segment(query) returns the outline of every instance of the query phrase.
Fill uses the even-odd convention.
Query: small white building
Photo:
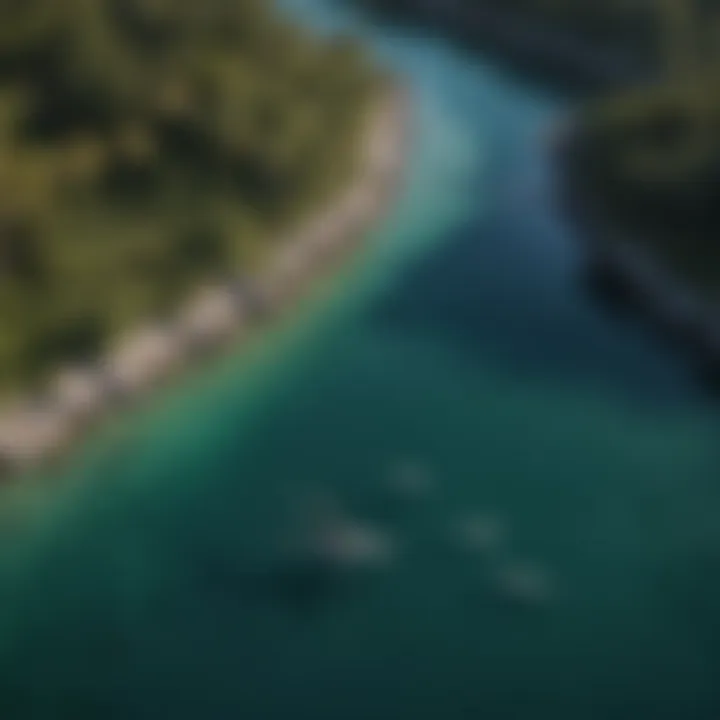
[[[347,222],[345,205],[341,202],[336,208],[324,214],[313,226],[312,245],[313,249],[318,251],[325,252],[329,251],[336,247],[341,245],[347,232]]]
[[[61,411],[65,413],[74,420],[89,418],[102,410],[107,399],[102,376],[99,372],[90,368],[70,367],[60,371],[56,376],[52,384],[51,393]]]
[[[387,112],[376,124],[371,133],[369,138],[365,157],[365,161],[368,167],[376,171],[384,168],[386,169],[390,167],[398,153],[397,146],[398,139],[395,130],[395,119],[392,113]]]
[[[308,244],[301,241],[289,243],[279,251],[272,265],[270,272],[276,292],[280,294],[291,291],[296,285],[304,279],[312,268],[312,253]]]
[[[230,288],[222,287],[204,288],[198,293],[179,315],[176,327],[178,334],[184,343],[188,343],[192,346],[211,344],[223,340],[242,327],[245,318],[245,314],[238,300],[237,294]]]
[[[374,217],[376,211],[381,199],[375,187],[366,184],[362,184],[353,188],[350,192],[343,200],[342,206],[344,210],[346,217],[346,224],[350,226],[354,229],[365,224]]]
[[[149,387],[172,369],[182,358],[182,348],[177,334],[164,328],[151,326],[140,329],[119,340],[107,355],[105,367],[115,388],[122,392],[131,394]]]
[[[19,468],[26,467],[39,461],[61,448],[70,438],[72,425],[67,416],[57,408],[53,407],[36,408],[29,405],[18,405],[7,410],[0,418],[0,456],[8,463]]]

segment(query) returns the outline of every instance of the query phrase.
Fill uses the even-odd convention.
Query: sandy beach
[[[332,261],[361,240],[368,229],[378,222],[391,205],[403,176],[409,108],[409,96],[399,84],[388,83],[368,112],[367,126],[360,148],[356,177],[325,207],[321,209],[279,243],[255,276],[231,277],[224,283],[197,288],[171,319],[160,324],[151,322],[116,340],[103,357],[81,367],[60,367],[42,395],[20,398],[0,410],[0,470],[6,478],[62,455],[101,421],[142,398],[168,378],[197,363],[198,359],[221,349],[251,327],[260,324],[279,311],[290,307],[315,281],[334,267]]]

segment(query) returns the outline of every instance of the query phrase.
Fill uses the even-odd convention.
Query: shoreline
[[[692,363],[696,371],[713,392],[720,392],[720,304],[703,299],[700,294],[660,262],[628,232],[616,226],[606,212],[591,199],[578,179],[578,169],[572,162],[578,143],[578,127],[570,115],[546,130],[554,158],[561,170],[561,204],[573,226],[582,232],[585,257],[585,278],[591,290],[608,303],[639,315],[665,339],[673,342]],[[502,8],[493,3],[482,0],[472,6],[451,0],[408,0],[398,8],[385,8],[381,0],[366,0],[371,9],[396,21],[419,25],[432,23],[461,42],[492,54],[519,74],[557,85],[568,91],[604,91],[627,83],[651,81],[655,74],[651,61],[636,53],[585,44],[570,31],[544,23],[535,23],[520,11]]]
[[[653,327],[664,338],[676,344],[679,350],[691,361],[703,380],[714,390],[720,389],[720,309],[717,304],[707,300],[660,262],[629,233],[614,225],[607,212],[592,200],[578,175],[579,170],[574,161],[580,139],[576,128],[571,128],[555,151],[556,159],[563,171],[560,192],[560,204],[567,212],[571,223],[581,231],[585,240],[583,246],[586,278],[592,291],[606,302],[638,316]]]
[[[6,481],[22,473],[63,459],[100,425],[136,406],[161,386],[200,365],[202,361],[241,341],[244,332],[257,330],[288,310],[353,249],[390,209],[404,178],[410,108],[409,93],[397,79],[390,78],[369,103],[365,128],[361,137],[355,174],[341,190],[280,241],[254,276],[234,275],[219,283],[197,288],[168,323],[143,325],[128,335],[117,339],[112,349],[91,364],[58,369],[50,384],[50,390],[38,399],[29,394],[0,412],[0,478]]]

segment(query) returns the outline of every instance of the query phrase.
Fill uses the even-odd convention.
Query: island
[[[398,82],[379,70],[351,38],[318,38],[289,22],[268,0],[27,0],[1,3],[0,52],[0,465],[9,473],[55,456],[103,415],[138,396],[198,356],[283,308],[387,209],[401,178],[408,98]]]

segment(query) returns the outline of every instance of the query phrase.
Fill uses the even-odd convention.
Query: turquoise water
[[[293,318],[164,398],[81,453],[64,476],[16,492],[6,510],[0,584],[0,717],[4,719],[94,718],[323,719],[397,718],[714,719],[720,716],[720,574],[718,418],[668,351],[640,329],[603,313],[582,291],[575,239],[550,202],[553,178],[542,137],[549,123],[566,109],[564,99],[503,74],[489,60],[465,55],[439,39],[386,29],[321,0],[286,3],[315,27],[347,26],[369,39],[381,59],[407,77],[415,104],[413,149],[406,192],[396,211],[347,268],[317,291]],[[394,566],[309,587],[275,572],[292,502],[314,486],[331,489],[358,514],[391,530],[401,551]],[[554,599],[547,608],[515,608],[499,601],[493,589],[494,566],[515,557],[542,564],[554,582]],[[475,511],[495,513],[508,526],[508,543],[490,560],[457,552],[447,540],[451,523]],[[397,504],[388,497],[387,475],[406,457],[425,466],[436,480],[430,497]]]

